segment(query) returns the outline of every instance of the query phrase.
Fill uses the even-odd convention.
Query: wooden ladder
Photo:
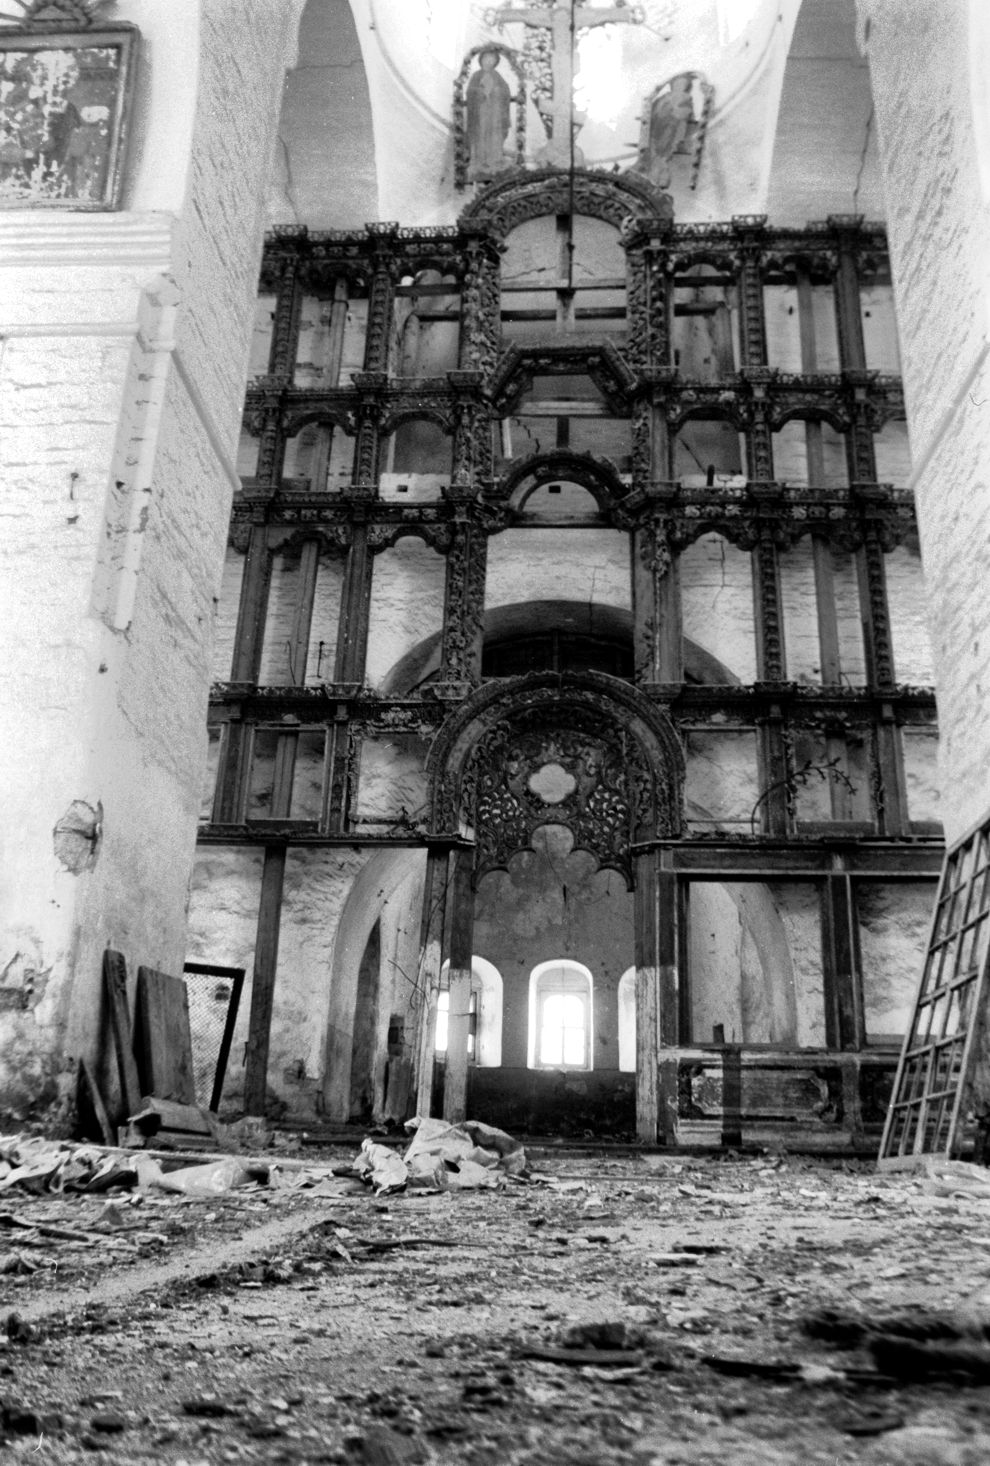
[[[923,1164],[926,1158],[950,1159],[959,1156],[975,1096],[982,1110],[990,1099],[988,1033],[986,1009],[990,944],[990,819],[985,819],[946,851],[925,960],[908,1031],[902,1048],[878,1158],[880,1168],[906,1169]]]

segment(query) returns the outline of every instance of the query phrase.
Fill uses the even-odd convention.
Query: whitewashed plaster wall
[[[353,849],[294,850],[288,853],[272,1016],[268,1077],[269,1097],[297,1119],[312,1119],[322,1105],[323,1091],[329,1092],[331,1111],[335,1119],[347,1120],[357,972],[371,928],[381,915],[383,924],[381,993],[378,1020],[383,1054],[390,1012],[398,1011],[414,1021],[412,997],[422,889],[422,852],[384,852],[384,858]],[[247,1041],[261,868],[261,851],[252,848],[214,846],[200,850],[191,890],[187,959],[245,967],[246,974],[223,1099],[224,1109],[235,1109],[243,1093],[243,1053]]]
[[[445,575],[445,558],[418,537],[403,536],[395,545],[376,554],[373,564],[366,671],[366,681],[371,687],[379,688],[395,663],[421,641],[441,630],[443,622]]]
[[[985,713],[990,684],[990,471],[990,346],[988,340],[990,281],[986,242],[990,225],[990,192],[987,181],[990,135],[986,106],[986,76],[990,58],[990,14],[984,4],[952,0],[933,8],[923,0],[858,0],[861,43],[869,61],[888,204],[888,226],[909,416],[922,549],[931,594],[929,608],[941,727],[945,821],[950,839],[990,810],[990,721]]]
[[[631,607],[631,575],[629,537],[624,532],[610,529],[568,530],[527,528],[506,530],[489,538],[485,601],[486,610],[532,600],[561,599],[627,608]]]
[[[2,616],[8,683],[2,718],[7,811],[0,894],[0,1107],[51,1101],[71,1093],[77,1056],[98,1051],[100,955],[109,944],[138,961],[176,971],[182,964],[187,879],[192,865],[213,613],[234,478],[230,456],[236,438],[262,227],[258,190],[269,169],[275,116],[297,8],[231,0],[179,0],[169,16],[146,0],[125,0],[117,14],[140,25],[146,37],[138,100],[139,118],[122,213],[104,215],[6,210],[0,220],[0,400],[4,461]]]
[[[876,1042],[901,1036],[907,1028],[917,987],[918,954],[924,950],[930,925],[934,888],[931,882],[906,881],[893,884],[862,880],[854,886],[859,920],[860,945],[863,976],[865,1024],[868,1042]]]

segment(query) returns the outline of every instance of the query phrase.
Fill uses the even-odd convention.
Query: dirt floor
[[[397,1463],[579,1463],[583,1466],[869,1462],[967,1465],[990,1461],[990,1350],[981,1323],[990,1317],[990,1188],[983,1178],[881,1175],[865,1162],[570,1152],[548,1148],[529,1155],[535,1176],[488,1190],[375,1197],[357,1182],[328,1177],[305,1189],[262,1185],[199,1201],[148,1189],[57,1195],[9,1187],[0,1194],[0,1454],[34,1463]],[[306,1152],[313,1164],[347,1163],[353,1152]]]

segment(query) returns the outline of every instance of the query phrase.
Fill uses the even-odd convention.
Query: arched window
[[[478,956],[473,956],[469,1016],[468,1061],[483,1067],[500,1067],[502,1046],[502,977],[493,964]],[[448,984],[449,962],[443,962],[440,975],[441,989],[438,996],[434,1047],[437,1054],[445,1054],[447,1049],[450,993]]]
[[[636,967],[630,967],[620,978],[617,991],[619,1067],[620,1071],[635,1072],[637,1067],[636,1058]]]
[[[537,965],[530,977],[529,1067],[588,1069],[592,1067],[593,980],[591,972],[581,964],[567,959],[557,959]]]

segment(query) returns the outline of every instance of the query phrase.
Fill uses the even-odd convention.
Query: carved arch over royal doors
[[[572,213],[600,219],[620,229],[629,222],[646,222],[673,219],[673,206],[670,196],[659,191],[647,180],[628,175],[604,174],[596,170],[576,169],[571,175],[556,169],[508,171],[487,187],[461,212],[460,225],[483,222],[503,236],[523,222],[547,215],[565,215]]]
[[[540,673],[486,684],[468,697],[439,733],[429,755],[431,834],[436,837],[474,842],[474,881],[493,869],[506,869],[513,854],[528,849],[536,829],[551,824],[568,828],[576,849],[588,850],[602,867],[618,870],[633,888],[635,851],[662,839],[677,838],[681,830],[684,756],[678,735],[668,717],[634,686],[601,673]]]

